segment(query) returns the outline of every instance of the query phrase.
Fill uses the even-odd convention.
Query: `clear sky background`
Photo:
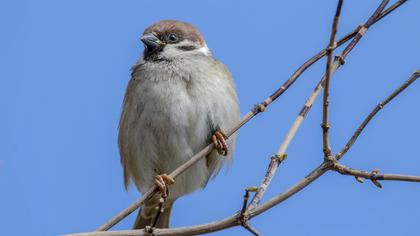
[[[138,38],[148,25],[162,19],[177,19],[193,23],[201,30],[215,56],[229,67],[235,79],[243,114],[274,91],[306,60],[327,45],[336,1],[141,1],[137,0],[117,1],[60,1],[0,0],[0,7],[0,235],[57,235],[66,233],[92,231],[139,197],[136,189],[124,190],[117,146],[117,129],[121,106],[131,67],[144,49]],[[399,182],[383,182],[383,189],[379,189],[369,182],[360,185],[351,177],[328,173],[300,193],[250,222],[265,235],[420,235],[420,184]],[[410,1],[371,28],[334,77],[331,87],[331,135],[333,151],[338,151],[372,108],[420,67],[420,1]],[[172,217],[172,227],[204,223],[229,216],[240,209],[245,187],[259,184],[264,175],[270,156],[274,154],[307,97],[324,72],[325,64],[325,58],[303,75],[298,82],[265,112],[246,125],[240,132],[233,164],[228,171],[224,171],[203,190],[177,200]],[[418,81],[381,112],[366,129],[342,163],[368,171],[376,167],[385,172],[420,175],[419,137],[420,131],[420,85]],[[279,170],[263,201],[276,195],[306,175],[322,161],[321,127],[321,107],[318,99],[289,149],[289,157]],[[345,0],[337,37],[343,36],[367,19],[381,1]],[[244,229],[238,227],[211,235],[248,235]],[[135,218],[134,213],[113,229],[129,229]]]

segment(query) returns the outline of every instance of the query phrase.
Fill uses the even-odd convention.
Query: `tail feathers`
[[[147,226],[152,226],[154,222],[157,215],[157,211],[156,208],[158,205],[155,200],[154,202],[146,202],[143,207],[139,210],[133,229],[141,229],[146,227]],[[155,226],[157,228],[169,228],[171,209],[172,211],[173,202],[165,202],[164,205],[164,211],[160,213],[159,217]]]

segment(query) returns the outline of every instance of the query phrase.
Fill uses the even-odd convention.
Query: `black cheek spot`
[[[177,48],[184,51],[190,51],[196,49],[196,47],[191,45],[186,45],[182,46],[178,46]]]

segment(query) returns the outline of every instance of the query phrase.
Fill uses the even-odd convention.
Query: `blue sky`
[[[229,1],[98,1],[48,1],[0,0],[0,110],[0,186],[1,190],[0,213],[0,235],[52,235],[93,230],[139,197],[135,188],[124,190],[117,146],[117,126],[125,88],[130,76],[130,68],[142,52],[139,36],[148,25],[162,19],[176,19],[193,23],[201,30],[215,56],[229,67],[235,78],[243,115],[256,103],[264,99],[287,79],[294,70],[327,44],[336,1],[243,1],[239,2]],[[419,183],[383,182],[384,189],[378,189],[370,183],[359,184],[352,178],[329,173],[287,201],[250,221],[263,235],[420,235]],[[420,67],[419,1],[410,1],[372,28],[347,58],[347,63],[335,75],[331,85],[331,139],[333,151],[339,150],[361,121],[374,106]],[[228,171],[224,171],[203,190],[177,200],[172,217],[172,227],[204,223],[228,216],[241,208],[244,187],[258,185],[264,175],[270,156],[274,154],[306,98],[324,72],[326,60],[322,60],[301,77],[299,81],[265,112],[246,125],[240,132],[233,164]],[[420,125],[419,94],[420,84],[415,83],[376,117],[342,162],[354,168],[370,170],[376,167],[384,172],[420,174],[419,141]],[[321,127],[321,107],[318,99],[289,149],[289,157],[279,170],[264,200],[277,194],[303,177],[322,161]],[[344,2],[338,37],[342,36],[367,19],[381,1],[352,0]],[[211,235],[247,235],[243,228],[235,228]],[[113,229],[129,229],[134,221],[134,214]]]

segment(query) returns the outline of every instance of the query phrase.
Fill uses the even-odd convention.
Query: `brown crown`
[[[199,43],[202,46],[206,45],[204,39],[200,32],[192,25],[188,23],[183,22],[174,20],[163,20],[153,24],[146,29],[143,34],[152,33],[161,38],[172,33],[176,34],[181,40],[186,39]]]

